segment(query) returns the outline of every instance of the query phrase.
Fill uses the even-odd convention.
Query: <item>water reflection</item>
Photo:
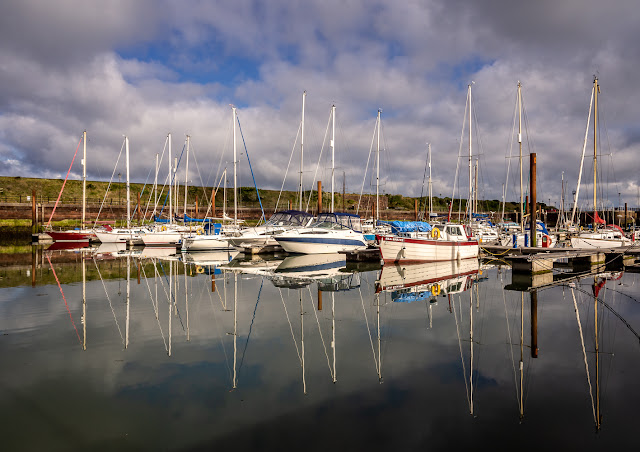
[[[445,420],[486,439],[501,434],[513,439],[537,432],[531,444],[544,444],[557,436],[556,426],[581,446],[596,447],[589,428],[601,431],[598,444],[620,445],[632,440],[629,427],[640,392],[637,388],[640,320],[636,275],[617,271],[552,275],[552,282],[516,284],[507,266],[469,261],[384,267],[376,270],[348,266],[342,256],[298,257],[285,256],[251,257],[224,252],[187,255],[131,253],[123,248],[96,248],[52,251],[36,249],[0,269],[3,277],[0,294],[3,370],[0,374],[5,396],[0,396],[0,410],[17,413],[13,422],[20,427],[9,435],[9,444],[18,444],[20,433],[47,423],[18,401],[17,394],[65,393],[70,409],[79,410],[88,404],[113,424],[117,411],[127,422],[112,431],[111,444],[125,445],[123,431],[128,431],[143,448],[183,449],[210,442],[225,444],[229,438],[248,448],[245,436],[263,437],[268,430],[285,433],[311,422],[330,424],[336,434],[354,435],[368,447],[372,413],[385,413],[386,427],[376,429],[385,444],[399,442],[407,448],[449,442],[459,447],[469,443],[444,425]],[[429,430],[409,444],[404,442],[411,432]],[[82,381],[83,394],[76,396],[72,387]],[[26,449],[43,445],[29,438]],[[81,448],[65,442],[66,449]]]

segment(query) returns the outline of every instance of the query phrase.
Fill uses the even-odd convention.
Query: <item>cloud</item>
[[[458,161],[456,155],[467,148],[463,127],[467,84],[474,80],[474,155],[479,155],[484,195],[493,200],[501,197],[512,134],[516,83],[522,81],[525,101],[528,152],[538,152],[538,198],[558,201],[561,172],[575,185],[593,75],[598,73],[602,85],[601,112],[606,132],[600,145],[603,154],[612,153],[610,175],[609,198],[620,189],[627,201],[635,200],[635,159],[638,149],[638,96],[635,84],[637,53],[636,7],[631,1],[609,7],[592,2],[543,2],[534,6],[499,1],[467,2],[406,2],[392,7],[388,2],[270,2],[269,7],[253,2],[109,2],[99,11],[84,2],[8,2],[0,19],[0,92],[2,148],[22,163],[9,171],[24,171],[23,176],[39,176],[66,171],[64,155],[72,156],[77,136],[86,128],[91,139],[92,151],[88,167],[91,177],[108,177],[125,133],[132,139],[132,177],[144,181],[168,131],[176,138],[191,134],[201,162],[218,161],[225,145],[224,161],[232,160],[225,140],[230,116],[229,104],[236,104],[259,187],[279,189],[300,122],[302,90],[307,90],[305,177],[311,177],[324,136],[328,112],[334,103],[337,108],[337,164],[348,177],[347,187],[360,187],[371,144],[372,121],[381,108],[384,132],[385,191],[413,195],[420,194],[427,141],[433,144],[434,192],[451,194]],[[516,186],[509,188],[510,198],[518,198]],[[457,185],[465,187],[468,182],[463,176]]]

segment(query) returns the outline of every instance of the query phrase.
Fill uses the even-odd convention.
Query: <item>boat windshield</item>
[[[311,227],[329,229],[351,229],[357,232],[362,232],[361,220],[359,216],[344,214],[319,214],[315,223],[311,225]]]
[[[311,215],[304,212],[292,211],[283,211],[274,213],[265,225],[268,226],[302,226],[306,225],[311,217]]]

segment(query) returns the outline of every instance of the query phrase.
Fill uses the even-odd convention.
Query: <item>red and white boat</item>
[[[477,239],[468,236],[463,225],[455,224],[445,224],[441,230],[435,226],[429,233],[412,232],[393,235],[377,235],[376,239],[379,244],[382,259],[385,263],[394,262],[414,263],[423,262],[435,262],[477,258],[479,253],[479,244]]]
[[[45,231],[51,237],[54,242],[88,242],[91,240],[97,240],[97,238],[94,231],[85,229],[83,230],[77,230],[55,231]]]

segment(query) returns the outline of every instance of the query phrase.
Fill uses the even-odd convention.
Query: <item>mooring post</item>
[[[537,222],[537,209],[536,192],[537,188],[536,175],[536,167],[537,163],[536,158],[536,153],[530,153],[530,194],[531,198],[530,217],[531,246],[536,248],[537,244],[536,242]]]
[[[418,201],[416,198],[414,201],[414,207],[415,221],[418,221]]]
[[[537,290],[533,290],[531,293],[531,302],[530,313],[531,317],[530,321],[531,327],[531,358],[538,358],[538,347],[537,314],[537,307],[538,297]]]
[[[317,185],[318,203],[318,214],[322,213],[322,183],[321,181],[317,181]]]
[[[322,311],[322,302],[323,304],[322,296],[322,292],[319,288],[318,290],[318,300],[317,309],[318,311]]]
[[[32,194],[31,198],[32,204],[32,235],[35,235],[37,232],[37,215],[36,198],[36,194],[35,190],[32,190]]]
[[[141,199],[141,195],[139,191],[137,194],[137,218],[138,226],[142,225],[141,224],[141,217],[140,213],[141,209],[141,205],[140,201]]]

